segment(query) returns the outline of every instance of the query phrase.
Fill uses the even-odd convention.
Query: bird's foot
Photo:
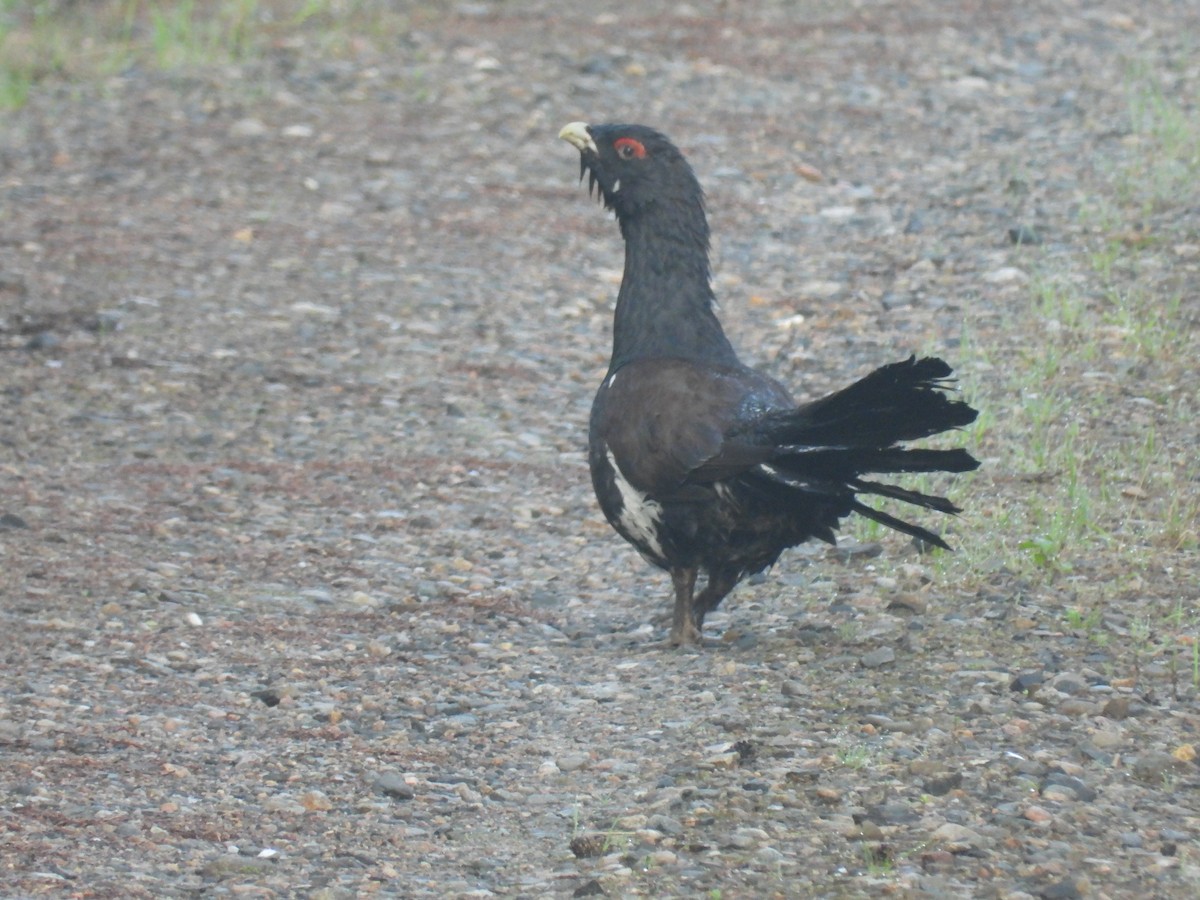
[[[677,623],[672,628],[667,644],[671,647],[703,647],[703,638],[699,628],[692,622]]]

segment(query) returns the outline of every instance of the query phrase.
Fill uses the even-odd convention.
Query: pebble
[[[1061,673],[1052,678],[1049,683],[1055,689],[1066,694],[1075,695],[1086,693],[1089,689],[1088,683],[1081,677],[1071,673]]]
[[[649,817],[646,822],[647,826],[666,835],[675,836],[683,834],[685,829],[683,825],[678,819],[662,814],[654,814]]]
[[[396,773],[382,773],[376,777],[373,783],[373,787],[382,794],[397,800],[412,800],[415,796],[415,791],[402,776]]]
[[[571,753],[555,759],[555,764],[560,772],[572,772],[586,768],[590,762],[590,758],[587,754],[581,753]]]
[[[987,848],[992,842],[986,840],[976,831],[966,826],[950,822],[946,822],[936,828],[931,834],[929,840],[952,852],[958,853],[970,850],[979,850]]]
[[[711,768],[724,769],[737,767],[740,762],[741,758],[740,754],[735,751],[716,754],[705,759],[704,765]]]
[[[1074,698],[1070,698],[1059,703],[1057,707],[1058,711],[1065,715],[1073,717],[1082,717],[1095,715],[1099,713],[1101,709],[1101,705],[1095,702]]]
[[[787,697],[802,697],[807,696],[809,692],[803,683],[793,680],[785,680],[781,686],[781,693]]]
[[[1025,808],[1022,814],[1025,819],[1039,825],[1047,825],[1054,819],[1053,814],[1043,807],[1036,805],[1030,805]]]
[[[1123,720],[1129,716],[1131,703],[1130,699],[1126,697],[1113,697],[1106,702],[1103,707],[1100,714],[1105,717],[1112,720],[1117,721]]]
[[[761,828],[751,827],[747,827],[736,830],[730,837],[729,842],[733,847],[740,849],[748,849],[758,845],[765,841],[769,840],[769,834]]]
[[[1014,244],[1024,246],[1034,246],[1042,243],[1042,239],[1038,231],[1031,227],[1024,225],[1018,225],[1008,230],[1008,236],[1010,241]]]
[[[962,786],[963,780],[963,775],[961,771],[949,771],[926,779],[923,783],[923,790],[933,796],[942,796]]]
[[[1098,796],[1097,792],[1079,778],[1068,774],[1058,773],[1051,773],[1044,780],[1042,790],[1044,796],[1048,790],[1055,789],[1068,792],[1070,799],[1076,799],[1086,802],[1094,802]]]
[[[1016,267],[1003,267],[986,273],[982,277],[982,281],[987,284],[996,286],[1018,284],[1025,284],[1029,279],[1028,273]]]
[[[895,661],[896,656],[893,648],[889,646],[883,646],[867,653],[860,657],[860,663],[865,668],[871,669],[880,668]]]
[[[1159,781],[1168,773],[1172,771],[1179,765],[1177,760],[1170,754],[1159,751],[1151,751],[1141,755],[1133,764],[1132,769],[1134,777],[1142,781]]]
[[[761,863],[772,866],[776,865],[784,860],[784,854],[779,850],[773,847],[766,846],[758,849],[755,854],[755,858]]]
[[[241,138],[254,138],[261,137],[267,134],[269,130],[266,125],[256,118],[244,118],[235,122],[230,128],[230,132],[231,136]]]

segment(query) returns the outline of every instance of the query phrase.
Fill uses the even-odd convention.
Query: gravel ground
[[[4,630],[0,724],[0,894],[9,897],[867,897],[1195,897],[1200,890],[1200,778],[1192,749],[1200,722],[1195,685],[1158,659],[1131,671],[1119,637],[1133,610],[1113,610],[1114,644],[1102,645],[1062,625],[1071,581],[991,569],[953,577],[898,537],[798,549],[709,620],[718,645],[696,652],[663,649],[669,587],[610,532],[593,505],[583,452],[587,409],[604,367],[622,252],[615,226],[576,183],[577,153],[554,136],[568,120],[638,120],[662,128],[688,152],[710,194],[718,291],[735,344],[809,396],[915,350],[935,350],[957,363],[964,322],[984,341],[1027,299],[1028,248],[1010,242],[1009,228],[1036,228],[1064,255],[1081,246],[1080,205],[1106,193],[1129,126],[1124,74],[1134,60],[1195,93],[1198,16],[1194,3],[853,3],[593,3],[574,13],[543,0],[414,8],[412,31],[394,46],[326,60],[290,43],[245,66],[161,73],[133,70],[98,84],[42,87],[0,130],[0,609]],[[1001,447],[980,474],[949,486],[968,512],[949,526],[954,544],[991,540],[990,497],[1041,488],[1013,482]],[[1138,599],[1196,602],[1196,559],[1182,552],[1145,572]],[[1197,259],[1182,250],[1160,277],[1196,287]],[[962,371],[968,397],[985,407],[989,373]],[[1196,208],[1173,213],[1194,236]]]

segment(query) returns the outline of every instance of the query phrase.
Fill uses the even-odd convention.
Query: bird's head
[[[664,135],[646,126],[625,124],[590,125],[582,122],[573,122],[562,128],[558,136],[579,149],[581,163],[580,176],[589,175],[589,194],[596,190],[605,206],[613,211],[623,224],[652,209],[679,206],[690,211],[703,210],[703,192],[691,168],[681,153]]]

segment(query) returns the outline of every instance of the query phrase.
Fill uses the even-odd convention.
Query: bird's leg
[[[697,568],[672,568],[671,573],[675,596],[673,620],[670,638],[670,644],[674,646],[701,644],[701,636],[699,624],[696,619],[694,601],[694,590],[697,577]]]
[[[705,587],[695,597],[693,603],[693,617],[698,629],[702,627],[705,616],[716,608],[738,582],[738,571],[729,569],[722,569],[709,573]]]

